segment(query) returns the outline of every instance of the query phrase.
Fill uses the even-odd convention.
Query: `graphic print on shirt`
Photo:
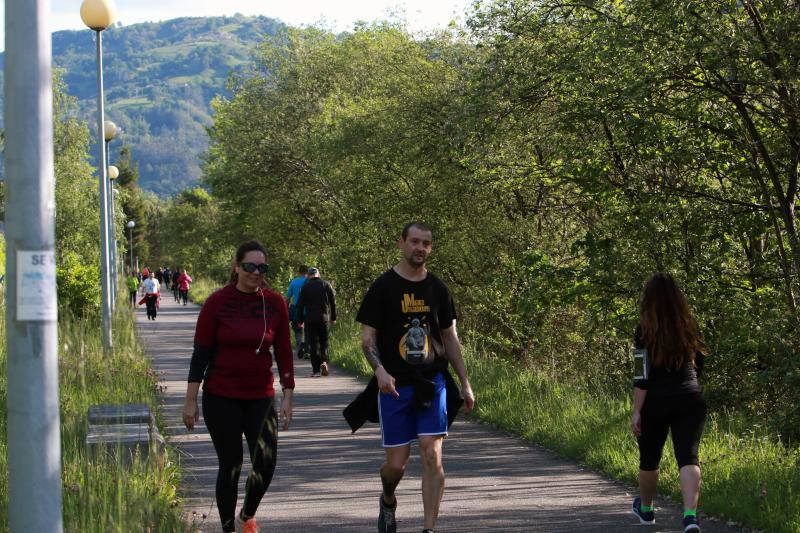
[[[429,328],[427,322],[427,318],[430,308],[423,299],[416,299],[413,293],[403,295],[401,306],[403,314],[407,315],[406,321],[403,326],[406,330],[400,339],[398,350],[401,357],[408,363],[414,365],[424,364],[429,354]],[[415,317],[409,315],[420,315]]]

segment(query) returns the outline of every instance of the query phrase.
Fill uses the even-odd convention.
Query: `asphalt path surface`
[[[436,532],[463,532],[682,531],[680,507],[660,498],[656,501],[657,523],[652,527],[641,526],[629,510],[636,489],[608,479],[583,466],[562,459],[541,447],[460,415],[444,444],[446,487]],[[309,362],[295,360],[296,381],[294,419],[290,429],[279,435],[278,465],[271,485],[256,515],[262,532],[375,532],[380,486],[378,471],[383,459],[378,426],[371,423],[352,435],[340,412],[364,388],[365,382],[334,368],[328,378],[311,378]],[[182,425],[181,416],[198,306],[173,303],[172,293],[165,293],[156,321],[148,321],[143,307],[136,311],[139,331],[163,386],[162,407],[166,436],[182,469],[181,496],[185,516],[200,531],[221,531],[214,495],[217,466],[216,454],[202,419],[191,433]],[[414,445],[408,471],[397,490],[399,532],[422,532],[420,462]],[[725,532],[738,530],[720,521],[703,520],[703,532]],[[247,457],[241,474],[238,510],[241,505],[249,466]]]

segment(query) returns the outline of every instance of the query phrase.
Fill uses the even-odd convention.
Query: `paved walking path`
[[[659,501],[657,527],[643,529],[628,511],[633,495],[632,489],[604,478],[583,467],[557,458],[554,454],[505,433],[460,417],[451,429],[451,436],[446,440],[444,458],[447,481],[437,532],[473,532],[672,531],[681,531],[679,507]],[[310,366],[306,361],[297,361],[294,421],[289,431],[280,433],[277,471],[257,515],[261,528],[271,532],[371,532],[376,530],[377,501],[381,488],[377,472],[383,458],[377,425],[369,424],[352,436],[340,411],[363,387],[365,383],[334,368],[329,378],[309,378]],[[221,531],[214,501],[214,487],[217,465],[213,447],[202,422],[189,434],[182,425],[181,415],[195,323],[199,307],[174,304],[171,294],[165,295],[156,321],[147,321],[143,307],[137,313],[138,328],[165,389],[163,411],[168,439],[179,451],[183,472],[184,509],[188,517],[196,516],[200,531]],[[420,464],[414,448],[409,469],[398,490],[398,521],[400,532],[422,531]],[[735,530],[719,522],[704,521],[703,532],[726,532]],[[240,502],[249,465],[245,464],[241,477]]]

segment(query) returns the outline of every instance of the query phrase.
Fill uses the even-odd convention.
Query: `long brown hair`
[[[645,346],[650,352],[654,366],[665,368],[679,369],[689,362],[694,363],[696,352],[706,353],[706,349],[700,335],[698,325],[690,310],[687,299],[671,275],[663,273],[656,273],[645,283],[640,308],[640,319],[641,337]]]

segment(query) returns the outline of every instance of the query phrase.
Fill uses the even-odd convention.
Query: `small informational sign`
[[[21,321],[57,321],[56,276],[56,266],[55,253],[51,251],[19,251],[17,253],[16,320]]]

